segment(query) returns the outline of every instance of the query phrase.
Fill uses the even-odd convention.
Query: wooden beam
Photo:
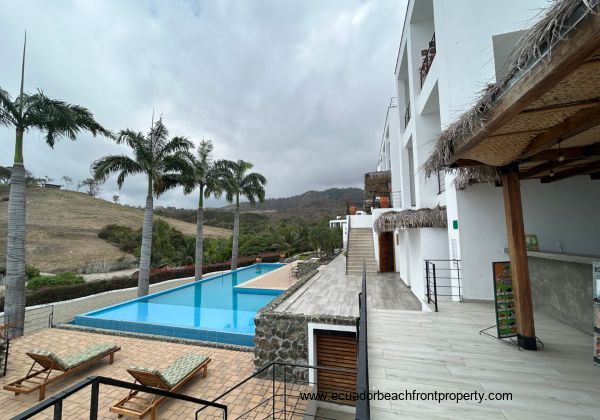
[[[528,350],[537,350],[533,313],[533,309],[525,239],[525,235],[518,168],[514,165],[502,171],[501,180],[502,178],[504,204],[509,252],[511,264],[512,281],[516,315],[517,337],[519,346]]]
[[[549,183],[553,182],[574,176],[588,174],[586,173],[595,172],[600,169],[600,161],[594,161],[587,164],[575,166],[571,167],[573,168],[566,169],[557,173],[553,176],[545,176],[540,179],[542,183]]]
[[[486,118],[485,124],[476,130],[467,142],[453,153],[448,162],[449,164],[453,163],[467,152],[479,144],[492,133],[512,119],[532,102],[548,91],[591,57],[600,47],[600,15],[592,13],[573,31],[569,35],[569,39],[561,41],[559,45],[553,49],[551,55],[537,63],[512,85],[494,105],[493,109]]]
[[[469,159],[458,159],[454,164],[450,166],[454,168],[461,167],[468,167],[481,166],[485,166],[487,165],[483,163],[475,160]]]
[[[553,170],[559,169],[566,165],[571,165],[578,160],[570,160],[556,161],[552,160],[554,161],[549,161],[525,170],[521,171],[519,175],[521,179],[531,178],[541,174],[548,171]]]
[[[587,146],[572,147],[557,149],[546,149],[535,154],[524,160],[528,162],[541,161],[558,160],[561,155],[563,156],[565,160],[570,159],[578,159],[586,157],[600,156],[600,140],[598,138],[599,143],[597,143]]]
[[[600,124],[600,105],[582,110],[546,131],[538,135],[531,140],[527,148],[519,158],[524,159],[536,154],[543,150],[550,148],[560,141],[565,140],[583,132]]]

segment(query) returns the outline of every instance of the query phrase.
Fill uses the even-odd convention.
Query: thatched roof
[[[495,183],[500,181],[500,172],[499,168],[490,166],[477,166],[473,167],[457,168],[457,175],[454,180],[455,187],[459,190],[463,190],[472,185],[480,183]]]
[[[460,157],[481,162],[491,166],[503,166],[519,158],[535,136],[548,129],[551,125],[564,120],[591,103],[597,95],[594,91],[596,85],[588,85],[588,92],[581,92],[573,87],[585,85],[597,72],[597,67],[588,67],[586,72],[580,72],[578,82],[572,80],[567,88],[572,96],[568,101],[565,94],[562,102],[549,100],[534,109],[530,106],[530,121],[524,121],[525,117],[520,115],[520,121],[511,120],[514,126],[507,124],[488,133],[486,123],[500,101],[511,88],[531,74],[533,68],[542,68],[552,57],[553,53],[561,44],[577,34],[575,30],[590,16],[599,14],[600,8],[598,0],[555,0],[553,5],[544,12],[518,42],[509,59],[505,76],[485,89],[473,107],[441,133],[431,155],[423,166],[426,175],[430,176],[442,170],[446,170],[451,162],[456,159],[455,152],[467,143],[476,132],[486,131],[486,140],[478,153],[472,152]],[[465,171],[461,167],[461,174],[470,179],[489,178],[491,168],[484,166],[474,166]],[[563,105],[582,103],[582,108],[567,110],[550,109],[552,105]],[[542,111],[546,114],[536,113],[535,118],[531,111]]]
[[[379,234],[386,232],[391,232],[399,228],[447,228],[447,223],[446,206],[437,206],[434,208],[423,208],[416,210],[406,210],[398,212],[394,211],[386,212],[379,216],[374,225],[375,231]]]

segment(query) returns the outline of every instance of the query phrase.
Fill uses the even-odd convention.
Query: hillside
[[[246,203],[242,204],[241,224],[247,227],[260,225],[265,226],[272,222],[276,222],[284,220],[301,221],[307,221],[325,218],[332,218],[346,213],[346,202],[353,203],[360,203],[363,199],[363,190],[356,188],[345,188],[343,189],[330,189],[323,191],[309,191],[300,195],[284,198],[268,199],[262,204],[253,207]],[[215,226],[231,229],[233,222],[233,206],[228,206],[221,208],[205,209],[205,216],[206,223]],[[192,223],[196,221],[196,211],[192,209],[178,209],[171,207],[157,207],[156,212],[161,215]]]
[[[128,256],[111,244],[98,238],[97,234],[100,229],[109,224],[125,225],[136,229],[141,227],[143,219],[143,210],[116,204],[81,193],[69,191],[45,189],[37,187],[28,187],[27,206],[27,261],[43,271],[59,271],[74,270],[92,263],[103,261],[115,261]],[[0,256],[4,258],[6,246],[7,201],[0,201]],[[174,228],[188,235],[195,235],[195,225],[179,220],[161,217]],[[227,237],[231,235],[230,230],[205,226],[205,235],[215,237]],[[5,198],[8,194],[8,188],[3,188],[0,192],[0,197]]]
[[[303,218],[342,215],[346,213],[346,203],[358,203],[362,202],[364,195],[363,190],[358,188],[334,188],[321,191],[308,191],[302,194],[290,197],[270,199],[265,200],[264,204],[257,204],[255,208],[247,203],[242,204],[242,211],[251,212],[272,212],[293,214]]]

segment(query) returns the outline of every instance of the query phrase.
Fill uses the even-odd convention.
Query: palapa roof
[[[512,53],[505,76],[485,89],[473,107],[441,133],[431,155],[422,168],[428,176],[453,167],[458,171],[457,187],[465,187],[472,183],[497,180],[500,167],[518,165],[520,178],[539,178],[545,183],[575,175],[588,174],[594,178],[600,177],[600,0],[561,0],[554,3],[522,37]]]
[[[447,223],[446,206],[437,206],[433,208],[422,208],[417,210],[391,211],[381,214],[375,222],[374,227],[375,231],[379,234],[386,232],[392,232],[399,228],[447,228]]]

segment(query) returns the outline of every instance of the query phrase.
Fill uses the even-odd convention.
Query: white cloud
[[[48,95],[88,107],[102,124],[113,130],[128,128],[147,132],[153,108],[162,115],[172,135],[185,135],[197,142],[206,137],[214,140],[216,157],[250,160],[268,179],[268,197],[284,196],[335,186],[360,185],[364,172],[375,167],[384,113],[390,96],[394,96],[393,68],[405,7],[405,0],[358,1],[344,0],[288,2],[274,1],[130,1],[34,1],[0,2],[0,48],[4,58],[0,71],[0,86],[15,95],[18,89],[23,30],[28,28],[26,91],[42,88]],[[82,135],[76,143],[64,139],[51,152],[37,132],[26,133],[25,165],[38,176],[85,178],[89,175],[89,163],[104,155],[127,151],[106,139]],[[145,189],[143,177],[127,179],[120,194],[113,179],[106,184],[101,195],[108,199],[118,192],[123,203],[143,205]],[[14,132],[0,128],[0,165],[11,163]],[[193,207],[197,199],[174,190],[158,200],[157,204]]]

